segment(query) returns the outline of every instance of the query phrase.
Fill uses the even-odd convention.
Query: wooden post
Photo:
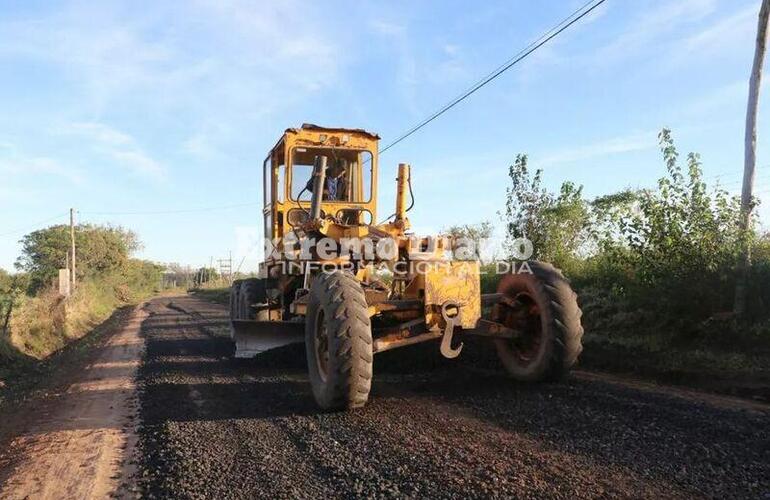
[[[70,207],[70,231],[71,247],[70,251],[71,259],[71,277],[70,275],[71,283],[71,291],[74,291],[76,287],[76,255],[75,232],[75,209]]]
[[[768,19],[770,12],[770,0],[763,0],[759,11],[756,43],[752,71],[749,83],[749,92],[746,117],[744,162],[744,172],[741,199],[741,213],[740,226],[744,233],[741,252],[737,268],[737,275],[734,311],[736,315],[745,315],[747,307],[747,299],[748,275],[751,264],[751,250],[747,232],[751,227],[751,217],[756,161],[756,125],[763,64],[766,50]]]

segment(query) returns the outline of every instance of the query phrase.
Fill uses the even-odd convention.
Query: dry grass
[[[229,305],[230,287],[222,287],[220,288],[201,288],[192,290],[192,293],[196,296],[212,302],[225,305]]]
[[[10,341],[13,348],[26,355],[39,359],[43,359],[64,347],[67,343],[80,338],[106,319],[119,306],[133,301],[134,297],[127,297],[114,287],[106,284],[98,285],[92,282],[84,282],[70,299],[62,298],[52,291],[43,292],[36,297],[26,298],[17,307],[12,315]]]

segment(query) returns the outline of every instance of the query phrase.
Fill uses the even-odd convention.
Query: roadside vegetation
[[[256,276],[252,273],[241,272],[236,270],[232,275],[225,274],[221,274],[214,268],[201,267],[194,272],[188,281],[187,291],[192,294],[198,297],[208,301],[224,305],[229,305],[231,284],[232,281]]]
[[[219,304],[225,305],[229,305],[230,295],[230,286],[226,284],[224,285],[218,284],[211,287],[201,287],[192,289],[191,293],[196,296],[205,300]]]
[[[542,186],[540,170],[531,170],[526,155],[519,155],[509,170],[510,185],[505,208],[501,213],[505,225],[508,256],[519,250],[509,246],[516,239],[524,236],[533,242],[533,259],[552,262],[564,270],[580,296],[586,333],[581,365],[638,374],[672,382],[686,382],[732,392],[744,392],[769,398],[770,376],[770,236],[760,233],[755,225],[745,232],[739,226],[740,202],[718,186],[707,186],[702,173],[700,156],[694,152],[681,159],[668,129],[658,135],[666,173],[654,189],[630,189],[593,199],[586,198],[580,186],[566,180],[555,193]],[[732,314],[736,280],[735,266],[743,244],[750,246],[752,258],[748,314],[739,318]],[[495,290],[497,280],[493,272],[484,275],[482,286],[488,293]]]
[[[90,225],[81,225],[76,228],[76,242],[78,250],[77,286],[71,297],[60,296],[56,282],[59,269],[65,267],[69,245],[69,226],[57,225],[29,233],[21,239],[22,253],[16,263],[17,273],[12,275],[4,271],[0,272],[0,382],[0,389],[12,378],[38,371],[40,363],[72,342],[83,337],[110,317],[116,309],[139,301],[156,292],[161,284],[162,267],[150,262],[130,257],[141,246],[134,233],[118,227]]]

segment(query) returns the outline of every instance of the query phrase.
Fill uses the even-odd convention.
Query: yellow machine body
[[[473,329],[481,318],[481,301],[478,262],[453,261],[446,255],[449,248],[446,240],[439,238],[415,238],[409,232],[410,225],[407,215],[411,186],[411,173],[409,164],[399,164],[396,182],[396,201],[392,216],[377,224],[378,135],[359,129],[327,128],[306,124],[299,128],[287,129],[264,161],[264,205],[263,209],[264,237],[274,243],[274,248],[284,248],[285,241],[299,241],[311,235],[341,241],[347,238],[374,239],[391,238],[398,246],[392,259],[376,259],[354,262],[354,274],[366,290],[370,317],[386,316],[414,322],[428,331],[438,331],[446,328],[448,321],[458,328]],[[272,301],[270,307],[251,303],[247,307],[263,308],[254,321],[234,315],[234,336],[240,352],[246,357],[260,351],[258,336],[270,337],[270,346],[274,347],[276,338],[300,342],[299,331],[287,324],[306,314],[306,302],[301,294],[314,279],[300,266],[292,252],[282,251],[267,255],[260,265],[259,278],[271,283],[267,295]],[[307,189],[312,181],[312,163],[320,154],[330,161],[344,164],[344,200],[322,200],[321,205],[322,216],[317,219],[309,217],[312,201]],[[331,259],[319,260],[323,263],[344,266],[352,263],[346,254]],[[381,278],[383,271],[391,277],[390,290],[382,290]],[[267,322],[281,323],[281,328],[265,328]],[[283,330],[295,332],[285,336]],[[298,243],[294,254],[300,254]]]

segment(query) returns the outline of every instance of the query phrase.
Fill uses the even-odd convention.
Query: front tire
[[[508,274],[501,279],[497,291],[508,299],[508,304],[502,303],[495,306],[495,320],[522,333],[521,337],[514,340],[495,339],[498,356],[505,369],[513,378],[524,381],[553,381],[563,378],[576,362],[582,348],[583,329],[581,323],[582,312],[578,305],[577,296],[560,270],[549,264],[533,261],[528,261],[531,273]]]
[[[305,341],[309,377],[314,397],[319,406],[324,409],[339,410],[361,407],[367,402],[371,386],[373,363],[371,324],[364,293],[359,283],[349,272],[336,271],[332,273],[322,273],[315,279],[311,288],[306,318]]]

